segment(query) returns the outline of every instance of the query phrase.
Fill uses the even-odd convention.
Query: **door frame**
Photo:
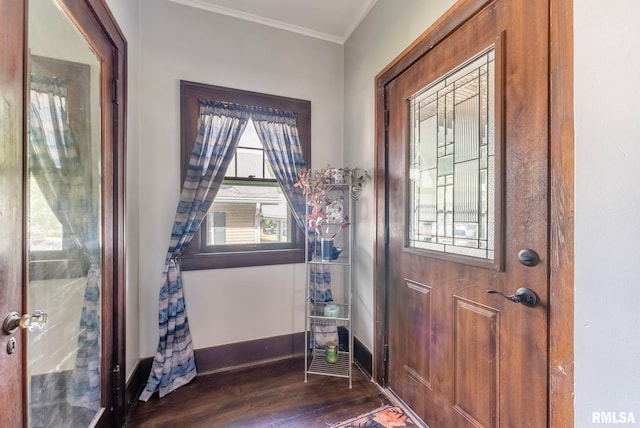
[[[548,206],[549,212],[548,250],[549,258],[549,302],[548,427],[574,426],[574,364],[574,159],[573,78],[573,0],[548,0],[550,8],[549,27],[549,194]],[[386,85],[437,44],[493,0],[459,0],[375,77],[375,123],[374,200],[376,216],[374,242],[374,353],[373,378],[382,386],[387,386],[386,351],[388,322],[387,317],[387,292],[388,252],[386,237],[388,184],[387,180]]]
[[[109,111],[110,121],[102,123],[102,137],[111,140],[111,152],[103,149],[101,159],[112,167],[103,179],[108,184],[111,197],[102,199],[102,205],[110,215],[103,231],[104,237],[108,239],[112,256],[104,272],[110,276],[110,283],[102,303],[103,312],[110,315],[105,319],[102,341],[103,350],[108,349],[110,353],[104,355],[101,370],[102,393],[108,405],[97,426],[122,426],[125,414],[125,396],[124,392],[126,327],[125,322],[126,305],[125,290],[125,175],[126,97],[127,43],[123,34],[104,0],[63,0],[64,7],[74,15],[73,22],[92,22],[91,30],[84,35],[91,40],[101,36],[110,45],[113,81],[101,78],[102,108]],[[3,103],[0,109],[0,120],[7,131],[2,133],[3,144],[9,144],[8,155],[0,154],[0,163],[11,167],[17,174],[15,189],[20,193],[25,181],[24,146],[27,137],[25,103],[28,96],[27,64],[28,28],[28,1],[0,0],[2,27],[0,58],[7,60],[2,62],[3,72],[8,71],[6,78],[0,79],[0,85],[3,95]],[[9,305],[25,313],[26,308],[24,279],[26,274],[25,253],[22,243],[22,238],[18,238],[21,247],[12,249],[17,257],[15,278],[0,277],[8,293],[0,293],[0,297],[10,301]],[[21,381],[12,394],[5,394],[4,383],[0,395],[3,405],[13,406],[16,399],[20,403],[26,403],[27,389],[23,386],[26,379],[26,368],[25,364],[26,346],[25,334],[16,332],[21,335],[15,357],[19,359]],[[9,420],[10,424],[25,424],[27,420],[27,410],[24,406]],[[7,232],[1,236],[8,238],[19,232],[24,237],[25,225],[16,225],[15,230]],[[13,214],[23,217],[25,206],[23,201]],[[7,279],[23,286],[14,288],[15,292],[9,293],[11,285]],[[0,190],[15,193],[9,186],[2,186]]]

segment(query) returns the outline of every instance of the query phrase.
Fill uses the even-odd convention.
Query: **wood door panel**
[[[406,311],[408,318],[406,326],[407,330],[407,334],[410,346],[416,352],[408,352],[404,369],[409,375],[429,389],[431,386],[431,374],[430,370],[431,352],[431,339],[432,334],[431,321],[431,287],[409,280],[405,280],[405,297],[407,304],[407,309]]]
[[[497,426],[498,406],[498,400],[499,346],[500,312],[496,310],[456,296],[454,312],[455,321],[454,332],[455,341],[454,396],[454,409],[467,419],[483,427]]]
[[[407,403],[414,408],[421,407],[425,391],[431,389],[431,376],[430,372],[431,362],[431,330],[429,309],[431,305],[431,298],[430,287],[403,278],[397,288],[399,292],[391,302],[395,308],[396,317],[390,321],[391,334],[399,338],[403,344],[399,347],[391,347],[389,357],[395,363],[390,367],[395,371],[391,377],[394,381],[390,384],[391,388],[400,391],[405,391]]]
[[[385,99],[389,120],[385,135],[388,145],[387,161],[388,211],[385,225],[388,229],[388,382],[392,390],[429,424],[436,427],[496,427],[545,426],[547,421],[548,277],[547,237],[548,233],[548,67],[548,4],[540,1],[514,0],[494,0],[433,47],[422,57],[385,86]],[[494,98],[495,106],[495,185],[494,258],[490,261],[408,247],[409,193],[410,99],[416,93],[493,45],[495,52]],[[487,292],[494,289],[510,296],[520,287],[532,288],[539,298],[539,304],[532,309]],[[518,262],[518,251],[524,248],[533,248],[542,261],[532,268]]]

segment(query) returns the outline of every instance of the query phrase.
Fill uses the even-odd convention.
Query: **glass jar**
[[[336,344],[332,342],[333,343],[328,343],[326,346],[325,352],[325,356],[326,362],[330,364],[334,364],[337,362],[338,356],[338,349]]]
[[[324,306],[323,315],[326,317],[338,318],[340,314],[340,308],[338,305],[334,304],[328,304]]]

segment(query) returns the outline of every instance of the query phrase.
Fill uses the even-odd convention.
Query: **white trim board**
[[[168,0],[175,3],[229,16],[240,19],[257,23],[292,32],[343,45],[351,34],[372,8],[377,0],[372,0],[370,4],[364,9],[360,13],[349,29],[348,33],[343,37],[317,31],[272,19],[237,10],[215,5],[202,0]]]

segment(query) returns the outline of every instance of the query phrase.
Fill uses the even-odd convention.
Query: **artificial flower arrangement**
[[[339,168],[328,166],[321,169],[314,170],[306,169],[300,171],[298,175],[299,180],[294,186],[302,189],[303,194],[308,197],[310,209],[306,216],[309,230],[313,230],[321,237],[332,239],[337,235],[339,231],[349,226],[350,222],[348,216],[343,216],[343,200],[339,198],[337,193],[331,191],[337,188],[348,186],[350,197],[357,200],[363,184],[370,177],[367,172],[359,168],[349,168],[343,167]]]

